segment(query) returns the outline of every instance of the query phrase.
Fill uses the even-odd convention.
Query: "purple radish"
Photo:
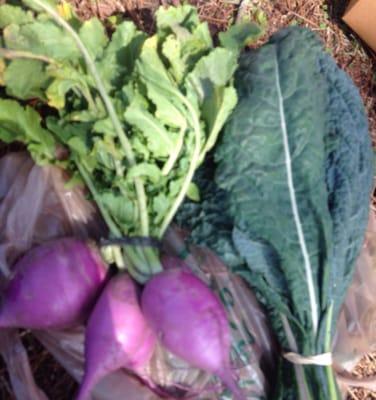
[[[142,309],[146,318],[166,349],[195,367],[217,375],[232,392],[236,400],[246,400],[245,396],[237,386],[231,370],[230,359],[231,338],[229,325],[224,307],[220,301],[204,283],[186,268],[176,268],[167,270],[155,276],[147,283],[142,295]]]
[[[58,329],[70,327],[84,322],[88,314],[105,282],[107,269],[98,252],[95,248],[82,241],[72,238],[65,238],[49,242],[33,249],[18,261],[15,267],[15,274],[7,286],[0,309],[0,327],[16,327],[34,329]]]
[[[126,368],[142,376],[144,366],[148,363],[154,351],[156,343],[156,337],[142,314],[139,304],[135,285],[129,276],[124,273],[111,279],[101,295],[89,319],[85,336],[85,371],[77,400],[90,399],[90,394],[95,385],[106,375],[121,368]]]

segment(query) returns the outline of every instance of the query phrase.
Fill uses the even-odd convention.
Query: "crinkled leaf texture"
[[[184,217],[192,231],[194,242],[212,246],[215,251],[248,281],[269,311],[274,329],[282,348],[306,355],[314,355],[330,351],[334,325],[360,249],[366,226],[373,171],[372,152],[365,112],[359,93],[350,79],[323,50],[318,40],[312,32],[299,28],[289,28],[279,32],[261,49],[244,54],[237,74],[236,85],[239,97],[239,102],[223,134],[221,142],[215,150],[216,172],[212,184],[200,186],[202,201],[196,208],[188,203],[183,208]],[[271,399],[335,399],[339,397],[331,368],[294,366],[285,361],[282,366],[276,391]]]

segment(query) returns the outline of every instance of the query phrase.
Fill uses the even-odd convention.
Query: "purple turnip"
[[[246,398],[236,385],[231,369],[230,360],[230,351],[231,341],[230,330],[224,306],[211,290],[187,268],[176,268],[167,270],[155,276],[147,283],[142,295],[142,309],[146,318],[163,345],[174,354],[186,361],[191,365],[217,375],[232,392],[235,398],[239,400]]]
[[[144,366],[148,363],[154,351],[156,343],[156,337],[142,314],[139,304],[135,285],[129,276],[123,273],[111,279],[101,295],[89,319],[85,336],[85,372],[77,399],[82,400],[88,399],[93,388],[99,380],[111,372],[121,368],[126,368],[142,376]]]
[[[21,258],[15,266],[15,274],[6,288],[0,308],[0,327],[16,327],[34,329],[57,329],[70,327],[83,322],[87,316],[105,282],[107,269],[98,252],[95,248],[82,241],[72,238],[65,238],[49,242],[33,249]]]

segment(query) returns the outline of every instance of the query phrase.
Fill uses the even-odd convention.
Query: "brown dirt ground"
[[[355,37],[339,20],[348,0],[330,0],[326,2],[318,0],[191,0],[198,8],[201,17],[209,23],[213,34],[224,29],[237,19],[250,17],[262,24],[266,22],[268,27],[265,35],[259,43],[265,41],[269,35],[284,26],[295,24],[306,26],[317,32],[340,66],[346,70],[359,88],[368,112],[371,136],[376,147],[376,56],[359,41]],[[24,333],[23,339],[30,356],[33,371],[37,382],[52,400],[72,400],[76,388],[76,384],[42,347],[34,340],[30,334]],[[138,26],[147,32],[152,32],[154,28],[153,13],[159,4],[177,4],[180,0],[70,0],[76,5],[79,15],[84,18],[94,15],[103,18],[116,12],[122,13],[133,19]],[[376,354],[372,354],[365,357],[354,370],[354,377],[371,376],[376,375]],[[5,368],[0,359],[0,400],[13,400]],[[347,399],[356,400],[376,399],[376,392],[371,392],[360,389],[352,389]]]

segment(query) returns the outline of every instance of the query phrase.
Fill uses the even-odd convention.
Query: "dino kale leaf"
[[[335,323],[346,290],[351,280],[355,260],[360,250],[366,226],[373,171],[372,153],[366,117],[360,95],[350,79],[323,50],[318,40],[310,31],[299,28],[289,28],[278,33],[261,49],[247,53],[242,57],[236,80],[239,102],[224,130],[222,139],[215,149],[216,174],[204,180],[201,186],[201,205],[184,204],[178,220],[192,230],[194,242],[211,246],[231,267],[248,281],[270,314],[272,323],[282,349],[308,356],[330,352]],[[340,399],[331,367],[295,365],[281,359],[281,371],[274,399]],[[215,233],[220,225],[226,228]]]

